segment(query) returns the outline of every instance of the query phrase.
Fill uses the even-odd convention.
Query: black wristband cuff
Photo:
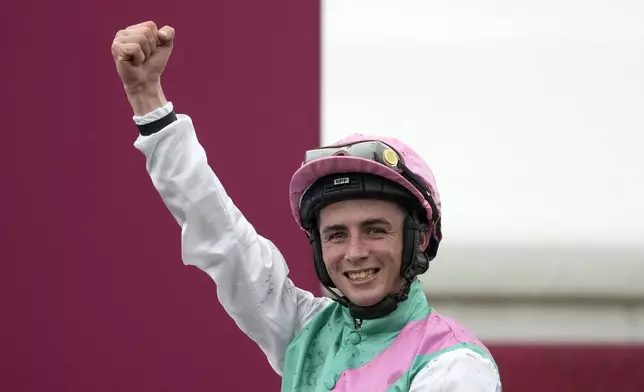
[[[138,128],[141,135],[148,136],[158,132],[178,119],[173,109],[173,111],[161,118],[150,123],[145,124],[141,125],[137,125]]]

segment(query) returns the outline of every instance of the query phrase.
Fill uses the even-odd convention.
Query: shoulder
[[[484,351],[487,351],[483,343],[468,329],[465,326],[451,318],[441,314],[433,309],[431,309],[427,317],[423,320],[421,329],[423,336],[417,355],[425,356],[426,355],[434,355],[449,350],[460,347],[477,347]]]
[[[411,392],[429,391],[434,392],[448,391],[469,392],[500,392],[500,379],[496,364],[491,354],[485,345],[461,323],[432,309],[425,321],[424,330],[424,337],[417,353],[414,370],[412,374]]]
[[[440,354],[430,361],[416,374],[411,384],[410,392],[441,392],[445,391],[472,392],[501,392],[501,385],[500,376],[495,363],[491,358],[469,348],[459,348]]]
[[[473,333],[468,330],[464,325],[453,319],[438,312],[432,308],[427,318],[426,328],[428,331],[450,335],[454,341],[473,342],[478,342],[478,340]]]

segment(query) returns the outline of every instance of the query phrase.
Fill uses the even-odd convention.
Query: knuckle
[[[133,37],[135,38],[135,42],[140,45],[145,45],[148,41],[147,37],[143,34],[137,34]]]
[[[122,35],[124,36],[119,36],[114,39],[114,42],[118,44],[122,45],[130,43],[134,41],[134,37],[129,35]]]
[[[145,35],[148,40],[153,38],[153,34],[152,30],[148,27],[144,27],[142,31],[144,35]]]
[[[152,21],[145,21],[132,26],[132,27],[141,28],[148,28],[152,30],[156,29],[156,24]]]
[[[123,52],[123,51],[127,50],[127,46],[122,43],[116,42],[115,41],[112,45],[111,49],[113,53]]]

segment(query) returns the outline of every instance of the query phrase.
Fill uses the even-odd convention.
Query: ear
[[[418,239],[419,245],[419,252],[421,253],[425,251],[429,244],[429,231],[424,228],[420,230],[420,231]]]

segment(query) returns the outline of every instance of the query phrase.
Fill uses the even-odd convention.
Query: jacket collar
[[[406,324],[411,321],[421,319],[427,316],[431,310],[424,293],[421,282],[417,279],[411,284],[408,299],[398,304],[396,310],[384,317],[371,320],[363,320],[359,328],[361,333],[368,334],[394,332],[402,330]],[[343,308],[342,313],[344,321],[349,324],[354,329],[357,323],[350,314],[348,308]]]

